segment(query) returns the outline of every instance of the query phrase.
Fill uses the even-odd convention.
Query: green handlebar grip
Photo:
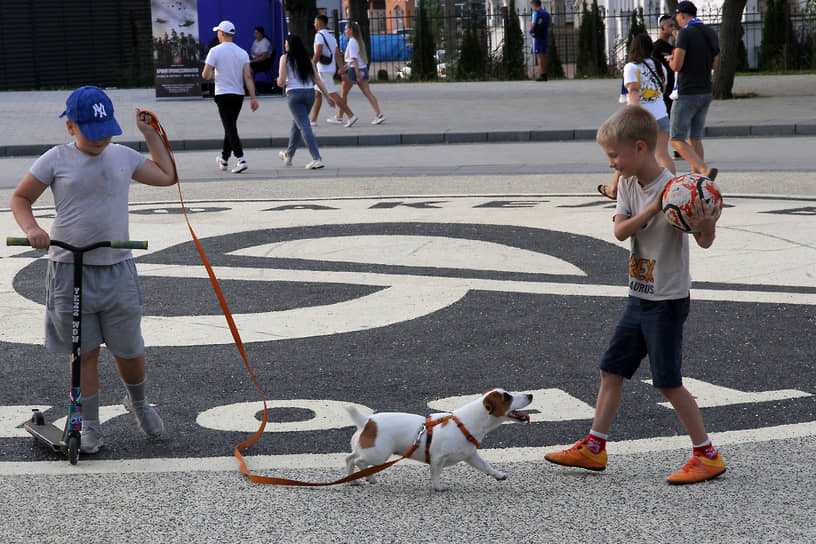
[[[6,245],[11,246],[30,246],[30,242],[27,238],[13,237],[6,237]]]
[[[118,240],[114,240],[110,242],[110,248],[131,249],[142,249],[146,250],[148,247],[148,241],[132,241]]]

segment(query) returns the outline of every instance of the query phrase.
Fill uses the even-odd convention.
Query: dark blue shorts
[[[548,40],[542,39],[538,39],[532,38],[532,54],[548,54]]]
[[[664,301],[651,301],[630,296],[626,307],[600,364],[601,370],[631,379],[644,357],[648,355],[654,387],[662,388],[671,388],[683,386],[681,377],[683,325],[688,315],[690,302],[689,298]]]

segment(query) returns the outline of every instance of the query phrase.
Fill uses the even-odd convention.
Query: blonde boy
[[[600,364],[601,380],[592,426],[588,436],[567,450],[546,454],[546,460],[557,464],[600,471],[605,469],[607,463],[606,442],[613,418],[621,402],[624,379],[631,379],[644,357],[648,355],[654,385],[670,402],[692,441],[693,453],[686,465],[666,479],[670,484],[687,484],[711,479],[725,472],[724,461],[712,444],[705,430],[700,411],[693,397],[682,384],[681,370],[683,325],[688,314],[690,285],[688,236],[670,225],[661,215],[661,194],[673,175],[657,163],[654,153],[658,131],[655,118],[640,106],[627,106],[610,117],[597,131],[597,141],[609,158],[610,166],[621,174],[614,220],[614,234],[618,240],[631,239],[629,266],[629,297],[626,307]],[[699,247],[708,248],[714,242],[716,217],[708,206],[702,204],[692,220],[695,239]]]

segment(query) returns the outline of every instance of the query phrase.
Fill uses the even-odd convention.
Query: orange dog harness
[[[472,435],[458,418],[454,414],[450,414],[441,418],[434,420],[429,415],[426,419],[423,429],[427,433],[427,437],[425,449],[425,462],[430,465],[430,451],[433,435],[433,428],[437,425],[442,424],[452,419],[468,441],[474,444],[478,449],[479,443]],[[418,438],[421,439],[422,430]]]

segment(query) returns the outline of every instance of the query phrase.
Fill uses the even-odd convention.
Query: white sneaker
[[[338,118],[334,116],[332,116],[326,120],[327,123],[332,124],[336,124],[341,125],[339,124],[344,124],[344,122],[342,118]]]
[[[220,155],[216,159],[217,166],[220,170],[225,171],[227,170],[228,164]]]
[[[310,125],[311,127],[315,127],[319,124],[315,121],[310,121]]]
[[[126,394],[123,400],[123,405],[126,410],[134,414],[139,429],[148,436],[154,438],[159,436],[164,432],[165,428],[163,421],[154,408],[145,400],[138,402],[133,402],[130,398],[129,394]]]
[[[247,170],[248,166],[245,160],[246,159],[241,158],[239,159],[238,160],[237,165],[232,169],[232,173],[237,174]]]
[[[319,159],[312,161],[305,166],[305,169],[317,169],[324,168],[325,166],[323,162]]]
[[[292,158],[288,155],[286,151],[280,151],[279,154],[279,158],[283,161],[284,161],[285,166],[290,167],[292,166]]]
[[[358,119],[359,118],[355,115],[353,115],[348,121],[345,125],[346,128],[350,128],[351,127],[355,124]]]
[[[93,454],[98,452],[103,447],[104,443],[99,420],[83,420],[82,424],[80,453]]]
[[[371,121],[372,126],[373,125],[378,125],[383,123],[385,119],[383,115],[384,114],[379,114],[375,119]]]

